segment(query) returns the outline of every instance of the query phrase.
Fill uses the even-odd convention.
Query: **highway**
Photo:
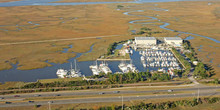
[[[104,97],[104,96],[101,98],[89,98],[73,99],[55,100],[50,104],[66,104],[83,103],[91,103],[108,102],[120,102],[122,101],[122,97],[121,96],[117,97]],[[136,96],[138,95],[130,96],[123,96],[123,101],[139,100],[154,99],[162,99],[173,98],[190,97],[197,97],[197,93],[189,93],[185,94],[176,94],[158,95],[146,95]],[[9,104],[5,104],[1,103],[0,106],[1,107],[8,107],[25,106],[43,105],[47,105],[48,103],[48,101],[38,101],[36,102],[31,103],[27,102],[18,102]],[[202,92],[198,95],[201,96],[207,96],[220,95],[220,92],[216,92],[210,91],[212,92]]]
[[[207,86],[203,87],[197,87],[185,88],[173,89],[172,88],[173,92],[190,91],[195,91],[194,93],[180,94],[171,93],[167,95],[155,95],[157,94],[151,95],[144,95],[138,96],[136,95],[135,94],[145,93],[151,93],[164,92],[168,92],[168,89],[156,90],[134,91],[136,90],[120,90],[119,93],[117,93],[113,91],[106,91],[102,90],[98,91],[89,91],[91,90],[83,91],[78,91],[70,92],[72,91],[53,92],[38,93],[24,94],[17,94],[15,95],[20,95],[20,97],[14,97],[14,95],[1,95],[0,97],[4,97],[4,99],[0,100],[0,107],[7,107],[24,106],[37,105],[35,104],[43,105],[48,104],[47,101],[42,101],[30,103],[28,101],[26,102],[14,102],[13,101],[21,100],[21,101],[26,98],[37,97],[49,97],[72,96],[77,96],[90,95],[94,95],[94,97],[92,98],[85,98],[71,99],[57,100],[53,100],[53,104],[61,104],[80,103],[89,103],[106,102],[110,102],[121,101],[121,97],[105,97],[105,94],[114,94],[123,95],[130,94],[131,95],[130,96],[125,96],[123,100],[125,101],[134,100],[152,99],[157,98],[165,98],[184,97],[189,97],[193,96],[193,97],[197,95],[197,91],[198,89],[201,91],[200,96],[220,95],[220,92],[217,92],[214,90],[219,89],[220,89],[220,87],[216,86]],[[11,104],[8,104],[2,103],[7,101],[12,101],[12,102]],[[98,97],[94,98],[95,96],[99,96],[99,99]],[[118,91],[116,88],[115,91]],[[207,92],[207,91],[211,91],[212,92]],[[103,93],[104,94],[99,94],[99,93]],[[39,95],[41,96],[36,96]],[[56,96],[59,95],[61,96]]]
[[[52,92],[45,92],[24,94],[20,94],[6,95],[0,95],[0,97],[5,98],[2,100],[0,100],[0,102],[3,101],[7,101],[13,99],[17,99],[21,98],[21,99],[33,97],[50,97],[59,96],[57,95],[62,96],[72,96],[89,95],[98,95],[99,93],[110,94],[115,94],[114,91],[118,91],[118,89],[113,89],[110,91],[106,91],[98,90],[100,91],[86,90],[73,91],[68,91]],[[122,90],[118,93],[121,94],[129,94],[144,93],[148,93],[163,92],[167,92],[168,89],[153,90],[137,91],[135,89],[133,90]],[[176,92],[185,91],[194,91],[199,89],[201,90],[205,90],[220,89],[220,87],[212,86],[210,86],[205,87],[195,87],[187,88],[171,89]],[[14,97],[15,95],[19,95],[19,97]]]
[[[118,91],[117,89],[113,89],[110,91],[106,91],[98,90],[100,91],[86,90],[73,91],[68,91],[52,92],[45,92],[24,94],[20,94],[6,95],[0,95],[0,97],[4,98],[5,99],[1,100],[0,101],[7,101],[13,99],[17,99],[21,98],[21,99],[33,97],[50,97],[59,96],[57,95],[62,96],[72,96],[89,95],[98,95],[99,93],[110,94],[115,94],[114,91]],[[171,89],[176,92],[185,91],[194,91],[199,89],[202,90],[207,90],[220,89],[220,87],[219,86],[215,87],[217,86],[208,86],[204,87],[195,87],[187,88]],[[133,90],[122,90],[118,93],[121,94],[129,94],[144,93],[148,93],[163,92],[167,92],[168,89],[153,90],[137,91],[135,89]],[[19,97],[14,97],[15,95],[19,95]]]

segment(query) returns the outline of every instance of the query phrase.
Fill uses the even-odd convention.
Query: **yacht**
[[[141,61],[144,61],[145,60],[144,56],[142,56],[140,57]]]
[[[91,70],[93,73],[93,75],[99,75],[100,72],[101,74],[101,72],[97,64],[97,62],[96,60],[96,65],[93,65],[89,66]]]
[[[136,65],[132,64],[132,60],[130,64],[127,64],[127,68],[128,68],[130,72],[137,73],[138,71],[135,66]]]
[[[58,69],[56,73],[59,78],[65,78],[67,75],[68,71],[63,69]]]
[[[145,68],[147,66],[145,62],[143,62],[143,67]]]
[[[125,62],[121,62],[118,66],[120,70],[124,73],[128,73],[129,71],[129,70],[126,63]]]
[[[157,72],[162,72],[166,71],[162,68],[157,70],[159,71]]]
[[[99,67],[102,72],[106,74],[111,73],[112,73],[112,72],[108,66],[108,64],[103,62],[103,63],[100,64]]]
[[[130,50],[130,54],[133,55],[133,50]]]

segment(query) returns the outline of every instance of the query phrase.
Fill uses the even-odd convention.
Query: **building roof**
[[[182,38],[178,37],[166,37],[163,39],[168,40],[182,40]]]
[[[135,37],[135,40],[156,40],[156,38],[154,37]]]

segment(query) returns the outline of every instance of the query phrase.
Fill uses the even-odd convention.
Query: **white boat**
[[[144,62],[143,65],[143,67],[146,67],[147,66]]]
[[[67,75],[68,71],[63,69],[58,69],[56,73],[59,78],[65,78]]]
[[[77,69],[76,60],[74,61],[75,63],[75,69],[72,69],[72,64],[71,62],[71,67],[69,77],[81,77],[82,75],[79,69]]]
[[[133,51],[131,50],[130,49],[130,54],[133,55]]]
[[[89,66],[91,70],[93,73],[93,75],[99,75],[100,72],[101,74],[101,72],[97,64],[97,62],[96,60],[96,65],[93,65]]]
[[[145,60],[144,56],[142,56],[140,57],[141,61],[144,61]]]
[[[162,68],[157,70],[159,71],[157,72],[163,72],[165,70]]]
[[[138,71],[135,66],[135,65],[132,64],[132,59],[130,64],[127,64],[127,69],[128,67],[129,71],[134,73],[138,72]]]
[[[108,64],[103,62],[103,64],[102,62],[99,66],[100,70],[106,74],[111,73],[112,73],[112,72],[108,66]]]
[[[118,66],[120,70],[124,73],[128,73],[129,71],[129,70],[126,63],[122,62],[118,65]]]
[[[142,53],[140,50],[139,52],[140,56]]]

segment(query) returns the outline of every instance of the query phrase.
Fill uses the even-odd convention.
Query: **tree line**
[[[104,77],[108,79],[104,80],[100,80],[102,81],[96,80],[88,80],[70,81],[66,82],[56,81],[48,83],[42,83],[38,81],[36,82],[27,84],[20,88],[23,88],[21,89],[34,88],[42,88],[59,87],[65,87],[82,86],[100,85],[121,84],[136,83],[138,82],[143,81],[156,81],[154,80],[161,81],[166,81],[170,80],[170,76],[167,74],[163,74],[153,73],[153,74],[149,72],[138,72],[140,73],[135,73],[117,74],[101,74],[97,76],[92,76],[93,78],[97,78]]]
[[[186,60],[185,59],[175,48],[172,48],[172,52],[176,55],[176,58],[177,56],[180,61],[181,62],[182,62],[185,67],[185,69],[186,70],[182,71],[182,75],[183,75],[187,76],[190,71],[191,67],[191,64]]]
[[[195,52],[193,47],[192,47],[190,42],[186,40],[184,40],[184,44],[183,42],[184,48],[185,50],[189,50],[190,52],[191,53],[186,53],[184,54],[188,57],[186,58],[189,58],[191,62],[196,61],[198,61],[198,63],[195,67],[193,74],[193,76],[195,76],[201,78],[205,78],[210,77],[215,74],[215,73],[214,69],[210,66],[206,65],[200,61],[198,59],[196,56],[197,55],[196,52]]]
[[[183,100],[171,101],[155,103],[147,103],[141,102],[138,104],[137,104],[130,106],[124,104],[123,107],[124,110],[152,110],[156,109],[157,110],[172,109],[178,107],[184,106],[185,107],[192,107],[203,104],[209,104],[218,103],[220,101],[220,97],[207,97],[203,98],[198,98],[198,99],[196,98]],[[88,109],[89,108],[82,109],[78,109],[81,110],[86,110],[84,109],[91,110],[122,110],[122,106],[112,105],[110,106],[103,106],[99,107],[95,106],[92,108],[92,107]],[[66,109],[69,110],[74,110],[74,106],[73,108]]]

